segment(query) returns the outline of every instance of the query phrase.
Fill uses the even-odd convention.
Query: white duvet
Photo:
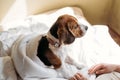
[[[52,25],[59,15],[64,14],[70,14],[74,16],[78,19],[80,23],[87,25],[89,27],[87,32],[85,36],[83,38],[82,37],[80,42],[81,48],[80,46],[81,52],[79,57],[79,61],[84,63],[89,67],[97,63],[109,63],[120,64],[120,48],[114,41],[111,37],[108,31],[108,27],[105,25],[90,25],[90,23],[85,20],[84,17],[81,16],[81,10],[77,9],[79,8],[68,7],[64,7],[66,8],[59,9],[51,12],[38,15],[34,16],[31,16],[27,18],[19,24],[14,27],[16,27],[0,33],[0,76],[0,80],[66,80],[63,78],[59,78],[57,77],[57,73],[55,70],[47,68],[43,65],[40,65],[43,63],[37,58],[36,53],[36,45],[38,44],[37,41],[41,38],[39,35],[39,34],[43,34],[47,32],[49,29],[51,25]],[[22,79],[20,78],[21,76],[22,78]]]

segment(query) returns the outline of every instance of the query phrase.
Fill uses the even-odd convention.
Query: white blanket
[[[120,48],[114,41],[111,37],[108,31],[108,27],[104,25],[90,25],[90,23],[85,20],[79,13],[81,14],[81,10],[80,10],[77,8],[66,7],[55,11],[52,11],[50,14],[46,13],[41,15],[32,16],[25,19],[22,23],[22,24],[15,26],[16,28],[11,29],[7,31],[3,32],[0,33],[0,58],[0,80],[18,80],[19,77],[18,76],[22,77],[23,80],[66,80],[62,78],[58,78],[57,75],[58,75],[56,71],[48,68],[43,65],[40,65],[43,63],[37,58],[36,54],[37,42],[41,38],[40,35],[41,33],[42,35],[48,31],[50,26],[52,25],[59,15],[66,13],[66,14],[70,14],[74,16],[78,19],[80,23],[87,25],[89,28],[85,36],[83,38],[82,37],[80,42],[81,48],[80,46],[81,52],[79,58],[80,62],[82,62],[86,64],[89,67],[97,63],[103,62],[105,63],[109,63],[120,64]],[[5,72],[6,70],[9,71],[10,76],[9,74],[8,76],[8,72]],[[10,70],[7,70],[8,68],[8,66]],[[8,62],[5,61],[7,60]],[[12,62],[13,59],[13,63]],[[16,70],[16,74],[15,72]]]

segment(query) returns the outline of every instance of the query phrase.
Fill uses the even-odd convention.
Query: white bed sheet
[[[11,47],[15,41],[15,40],[19,38],[19,35],[24,34],[24,35],[31,34],[42,34],[47,32],[51,25],[52,25],[59,15],[65,14],[69,14],[74,16],[78,19],[80,23],[87,25],[89,28],[85,36],[82,38],[80,44],[82,49],[81,53],[82,52],[79,57],[79,60],[86,64],[89,67],[97,63],[109,63],[120,64],[120,49],[119,45],[117,45],[111,37],[108,31],[108,27],[105,25],[92,25],[87,21],[86,20],[83,16],[83,14],[81,14],[81,10],[78,8],[68,7],[66,7],[61,9],[50,11],[50,12],[38,15],[35,15],[27,17],[22,23],[18,25],[18,24],[13,28],[7,31],[1,32],[0,35],[0,63],[1,67],[5,67],[4,68],[0,68],[0,75],[3,75],[2,77],[0,76],[0,80],[2,79],[13,80],[17,80],[18,76],[15,72],[16,70],[17,69],[21,67],[22,66],[16,66],[16,64],[13,65],[11,58]],[[46,79],[40,79],[40,77],[38,78],[39,75],[36,73],[37,74],[37,78],[33,77],[33,75],[35,76],[35,74],[34,74],[30,75],[28,74],[34,70],[38,70],[33,68],[33,69],[27,73],[25,73],[29,75],[26,75],[25,75],[21,77],[25,79],[24,80],[55,80],[53,79],[50,78],[50,77],[47,79],[48,76],[47,75]],[[4,60],[5,59],[6,59],[10,61],[11,62],[9,67],[13,68],[11,69],[13,70],[9,72],[13,75],[6,75],[8,74],[3,72],[7,69],[6,64]],[[65,79],[56,78],[54,79],[57,80],[63,80]],[[21,75],[20,72],[16,72],[20,74],[18,75]],[[9,57],[10,58],[5,58],[7,57]],[[33,64],[30,65],[33,66]],[[28,76],[30,77],[27,77]]]

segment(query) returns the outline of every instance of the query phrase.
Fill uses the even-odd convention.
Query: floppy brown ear
[[[59,40],[61,44],[64,43],[64,44],[68,44],[72,43],[75,39],[75,38],[68,29],[64,26],[65,27],[60,28],[62,29],[59,28],[57,33],[58,33]]]
[[[82,29],[81,31],[79,24],[78,26],[77,22],[73,21],[75,22],[69,22],[67,23],[68,29],[74,37],[80,37],[82,33]]]
[[[61,60],[49,49],[50,50],[47,50],[45,55],[49,61],[54,67],[56,69],[60,67],[62,63],[61,64]]]

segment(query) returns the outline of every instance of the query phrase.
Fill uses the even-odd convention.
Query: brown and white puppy
[[[82,37],[85,33],[88,28],[88,27],[81,24],[79,24],[78,20],[74,17],[70,15],[65,14],[65,15],[60,16],[53,25],[48,32],[47,35],[43,36],[41,40],[39,42],[37,53],[37,55],[43,63],[47,66],[52,66],[62,74],[62,76],[68,79],[74,75],[75,74],[71,74],[70,70],[66,70],[69,69],[65,66],[68,66],[69,62],[72,65],[76,66],[77,68],[81,68],[84,66],[74,61],[75,60],[71,58],[68,54],[70,49],[65,45],[72,45],[70,44],[74,43],[75,39],[78,38]]]

